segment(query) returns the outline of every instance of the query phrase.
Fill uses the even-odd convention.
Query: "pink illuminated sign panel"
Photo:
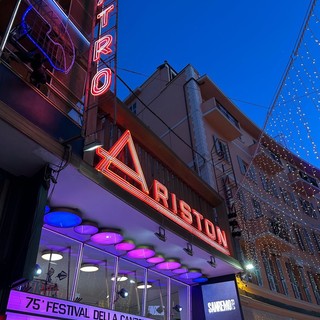
[[[114,80],[113,73],[115,72],[115,68],[113,68],[113,72],[110,67],[115,60],[115,39],[111,33],[115,31],[116,27],[116,18],[111,19],[111,16],[117,14],[116,9],[116,1],[108,1],[98,0],[97,6],[101,11],[97,15],[97,20],[100,26],[99,29],[99,37],[95,41],[93,45],[93,55],[92,57],[93,61],[97,63],[97,71],[93,77],[91,81],[91,86],[90,91],[93,96],[98,96],[103,94],[109,90]]]
[[[72,302],[72,301],[61,300],[49,297],[36,295],[13,290],[11,291],[7,310],[7,320],[24,320],[56,319],[82,320],[86,319],[99,320],[151,320],[148,318],[127,314],[110,310]]]
[[[127,130],[111,148],[109,151],[102,148],[97,148],[96,153],[102,158],[96,167],[98,171],[127,191],[182,227],[199,238],[226,255],[230,255],[225,231],[222,230],[207,219],[183,200],[178,200],[174,193],[170,193],[166,186],[154,179],[152,189],[152,195],[149,194],[149,190],[144,175],[130,132]],[[120,152],[127,146],[132,159],[134,169],[129,167],[117,158]],[[129,179],[135,183],[135,185],[128,181]],[[124,174],[119,175],[119,171]]]

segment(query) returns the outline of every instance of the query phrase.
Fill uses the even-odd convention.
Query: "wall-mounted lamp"
[[[188,254],[188,255],[193,256],[193,251],[192,244],[188,243],[187,242],[187,247],[182,249]]]
[[[174,306],[173,309],[174,310],[177,312],[181,312],[182,311],[182,307],[181,306],[177,304],[177,305]]]
[[[42,270],[39,264],[36,264],[34,268],[34,270],[33,275],[36,276],[37,276],[41,275],[42,271]]]
[[[93,141],[84,145],[84,149],[83,150],[84,152],[93,151],[100,147],[104,146],[103,145],[100,141],[96,139],[96,140]]]
[[[156,235],[158,239],[164,242],[166,241],[166,238],[165,229],[159,226],[159,232],[155,232],[154,234]]]
[[[208,261],[207,261],[209,265],[213,268],[216,268],[216,261],[214,256],[210,256],[210,260]]]
[[[251,262],[247,262],[245,265],[245,270],[250,271],[254,270],[255,268],[254,264]]]
[[[121,288],[120,291],[117,292],[120,297],[124,298],[128,297],[129,293],[128,292],[125,288]]]

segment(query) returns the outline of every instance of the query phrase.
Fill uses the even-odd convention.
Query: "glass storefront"
[[[29,282],[14,289],[22,293],[52,298],[75,302],[78,306],[61,305],[54,307],[55,302],[47,302],[47,311],[56,311],[64,314],[66,309],[73,310],[81,310],[79,306],[83,305],[95,307],[94,312],[99,312],[96,310],[106,309],[127,314],[145,317],[149,319],[190,319],[189,311],[190,301],[190,286],[127,260],[123,257],[115,256],[101,249],[65,236],[47,228],[43,228],[37,260],[37,264],[43,272]],[[89,315],[89,309],[83,309],[83,315]],[[106,317],[97,316],[97,319],[110,319]],[[37,301],[34,308],[37,309]]]

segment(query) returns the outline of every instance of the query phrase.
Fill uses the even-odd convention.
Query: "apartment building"
[[[176,72],[166,61],[124,101],[127,107],[135,114],[193,170],[225,200],[231,233],[238,258],[247,270],[238,276],[238,285],[245,319],[314,319],[320,317],[319,237],[320,231],[319,217],[320,173],[319,169],[301,159],[271,137],[264,133],[229,100],[207,75],[201,76],[192,65],[187,65],[181,72]]]

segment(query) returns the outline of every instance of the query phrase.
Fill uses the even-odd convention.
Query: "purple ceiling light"
[[[165,258],[160,254],[158,254],[152,257],[147,259],[147,262],[153,264],[157,264],[165,261]]]
[[[91,236],[91,240],[96,243],[98,244],[107,245],[113,245],[119,243],[123,240],[123,237],[120,230],[112,229],[102,229],[97,233]]]
[[[97,224],[93,222],[89,221],[84,221],[79,225],[74,227],[74,231],[79,234],[84,235],[91,235],[96,234],[99,230]]]
[[[192,279],[200,278],[202,275],[201,271],[198,269],[190,269],[189,271],[180,275],[179,278],[187,280]]]
[[[75,227],[76,226],[81,224],[82,220],[79,210],[76,209],[59,207],[60,208],[51,208],[51,209],[44,217],[44,223],[54,227],[65,228]]]
[[[189,271],[187,267],[183,265],[182,264],[179,268],[172,270],[173,273],[177,275],[179,275],[185,273]]]
[[[165,261],[156,265],[156,269],[163,270],[173,270],[178,268],[181,267],[181,263],[176,259],[166,259]]]
[[[127,254],[128,257],[136,259],[147,259],[153,257],[155,254],[155,252],[153,248],[149,246],[138,246],[137,248],[130,251]]]
[[[115,249],[121,251],[129,251],[135,249],[136,246],[135,243],[131,240],[126,239],[122,241],[123,242],[118,243],[115,245]]]

